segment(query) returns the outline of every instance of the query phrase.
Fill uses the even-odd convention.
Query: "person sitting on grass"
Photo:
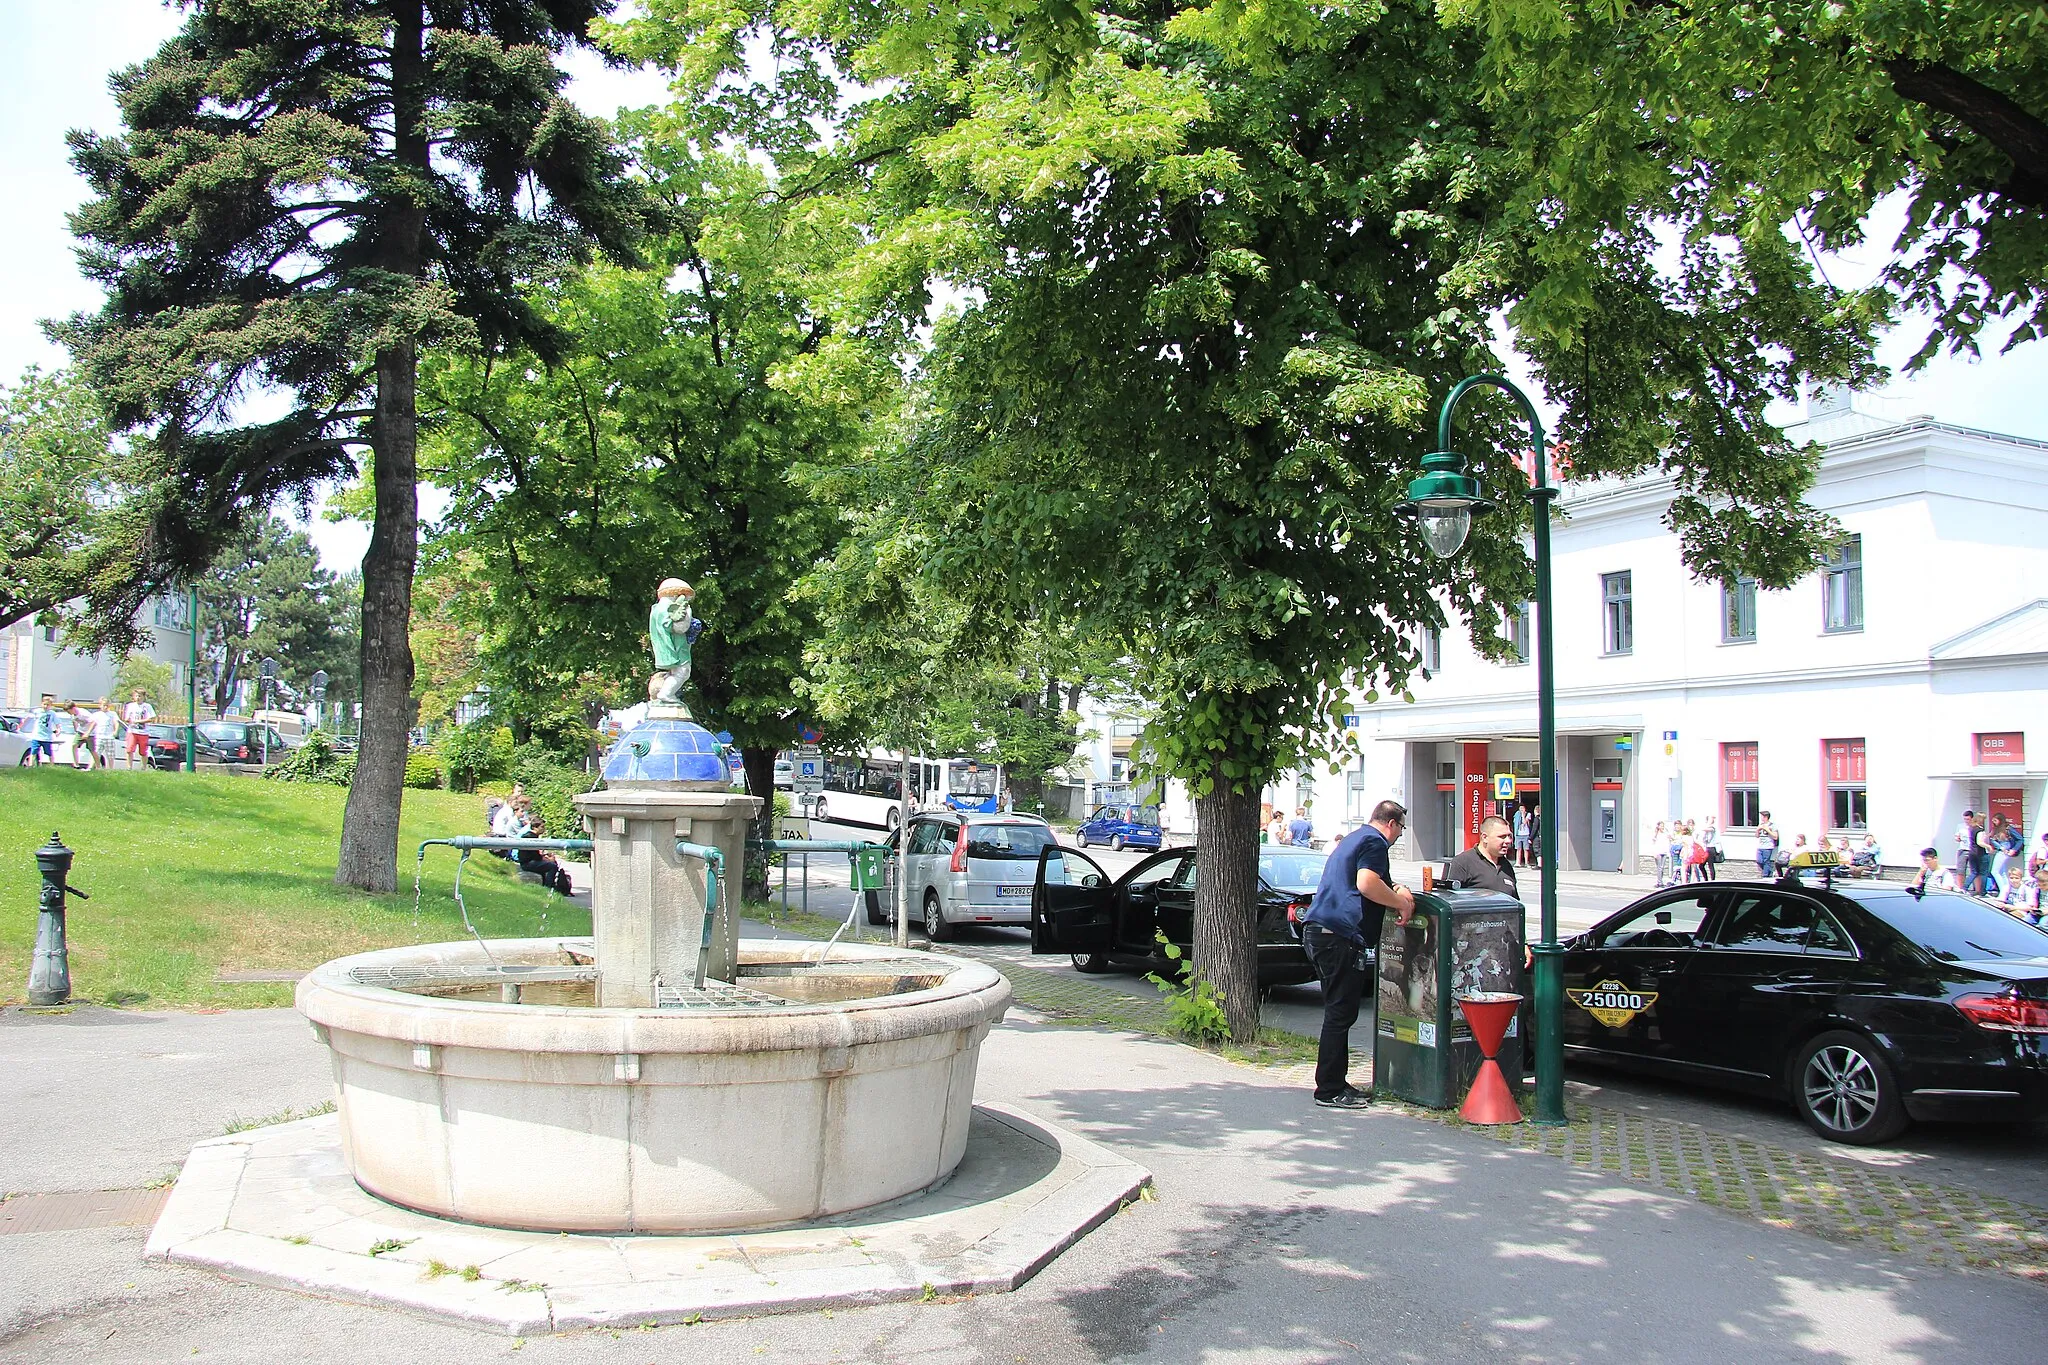
[[[537,875],[545,887],[566,897],[573,894],[573,884],[566,870],[553,854],[539,850],[517,849],[517,861],[522,871]],[[544,820],[540,813],[529,808],[522,816],[525,831],[514,837],[527,838],[546,838]]]

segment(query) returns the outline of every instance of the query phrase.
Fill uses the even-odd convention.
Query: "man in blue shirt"
[[[1313,836],[1313,825],[1307,816],[1305,807],[1298,807],[1294,819],[1288,826],[1288,839],[1291,844],[1302,847],[1309,847]]]
[[[1398,923],[1405,926],[1415,914],[1414,895],[1391,880],[1389,847],[1405,828],[1405,806],[1385,799],[1376,806],[1368,823],[1339,841],[1328,858],[1317,891],[1302,922],[1302,945],[1319,975],[1325,1004],[1315,1077],[1315,1103],[1329,1108],[1358,1109],[1370,1105],[1371,1093],[1348,1083],[1349,1033],[1358,1018],[1361,997],[1371,975],[1366,968],[1366,951],[1377,946],[1385,910],[1394,909]]]

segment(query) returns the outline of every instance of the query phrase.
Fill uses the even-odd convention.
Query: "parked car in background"
[[[16,731],[21,719],[12,713],[0,714],[0,766],[11,766],[24,761],[29,747],[29,742],[26,736]]]
[[[1128,806],[1104,805],[1099,807],[1075,831],[1075,844],[1084,849],[1095,843],[1106,843],[1115,851],[1128,847],[1158,849],[1162,847],[1163,839],[1157,806]]]
[[[240,718],[230,717],[197,723],[200,760],[231,764],[275,762],[288,755],[291,747],[283,736],[274,726]]]
[[[910,821],[908,839],[910,906],[930,941],[945,942],[961,924],[1021,924],[1029,921],[1032,881],[1042,849],[1057,847],[1057,836],[1046,821],[1033,816],[948,812],[919,813]],[[866,893],[869,923],[887,924],[894,901],[898,858],[889,858],[883,891]],[[893,850],[898,844],[896,833],[887,840]]]
[[[2026,1119],[2048,1112],[2048,934],[1967,895],[1867,882],[1812,885],[1799,881],[1796,875],[1774,882],[1707,882],[1657,892],[1565,943],[1564,1045],[1576,1057],[1786,1100],[1823,1137],[1860,1146],[1888,1141],[1915,1120]]]
[[[58,713],[53,718],[53,762],[83,769],[92,765],[91,751],[80,745],[80,729],[70,714]],[[19,741],[19,749],[11,742],[0,748],[0,754],[13,754],[12,762],[19,766],[29,766],[31,741],[27,733],[28,711],[9,711],[4,718],[10,741]]]
[[[1054,848],[1040,854],[1030,902],[1033,954],[1069,953],[1077,971],[1156,970],[1163,964],[1158,939],[1161,933],[1185,955],[1192,952],[1193,902],[1198,870],[1195,849],[1163,850],[1113,880],[1083,852]],[[1302,984],[1317,979],[1298,938],[1297,919],[1310,903],[1327,855],[1310,850],[1263,846],[1259,853],[1259,883],[1255,910],[1259,981],[1262,986]]]
[[[186,726],[156,723],[142,727],[145,738],[145,756],[148,767],[173,771],[184,766],[186,746]],[[203,748],[200,757],[206,757]]]

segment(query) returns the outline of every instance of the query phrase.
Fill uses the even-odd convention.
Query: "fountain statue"
[[[676,1232],[755,1228],[821,1218],[923,1191],[948,1178],[965,1153],[980,1043],[1011,1000],[1008,981],[983,963],[867,945],[838,945],[825,962],[819,944],[739,938],[740,901],[721,873],[743,867],[744,839],[762,798],[733,791],[725,752],[680,702],[699,621],[687,583],[664,581],[649,620],[655,664],[647,716],[614,744],[602,765],[606,788],[576,798],[593,843],[592,936],[445,943],[372,952],[324,964],[299,984],[296,1002],[332,1053],[343,1159],[360,1188],[409,1209],[492,1227],[570,1232]]]

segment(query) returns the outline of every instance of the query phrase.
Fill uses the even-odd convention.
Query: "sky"
[[[100,291],[77,272],[65,216],[84,199],[84,186],[69,166],[65,135],[72,128],[118,131],[118,111],[105,85],[111,72],[143,59],[176,30],[180,17],[157,0],[0,0],[0,188],[12,208],[0,216],[0,379],[10,383],[27,366],[57,367],[66,356],[42,335],[40,321],[97,307]],[[1995,353],[2000,336],[1987,339],[1982,361],[1944,358],[1857,401],[1866,410],[1892,419],[1924,414],[1952,423],[2048,441],[2048,343],[2032,342],[2005,355]],[[621,104],[637,106],[661,101],[665,86],[654,74],[611,72],[586,54],[571,58],[571,98],[588,111],[609,117]],[[367,544],[368,528],[315,521],[309,528],[329,569],[353,568]],[[1823,262],[1832,281],[1846,287],[1866,283],[1882,266],[1891,233],[1881,230],[1863,251]],[[1925,331],[1908,320],[1888,335],[1878,358],[1896,371],[1919,346]],[[1788,423],[1800,415],[1789,406],[1775,416]],[[1526,366],[1510,370],[1526,380]]]

